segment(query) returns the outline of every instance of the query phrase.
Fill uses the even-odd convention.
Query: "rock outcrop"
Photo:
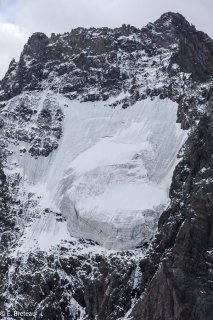
[[[140,263],[141,269],[144,274],[144,287],[146,289],[142,299],[138,302],[133,311],[133,319],[175,319],[180,320],[191,319],[212,319],[212,271],[213,257],[212,253],[213,245],[213,218],[212,214],[213,210],[212,187],[213,165],[212,161],[213,141],[212,121],[213,117],[212,110],[212,100],[210,100],[207,114],[200,121],[197,128],[186,143],[184,156],[174,172],[173,181],[170,191],[171,199],[171,208],[163,213],[159,221],[159,230],[152,244],[152,248],[149,255]]]
[[[72,99],[80,96],[84,101],[105,100],[110,96],[119,94],[123,90],[130,91],[133,102],[148,92],[142,90],[143,86],[150,90],[153,89],[155,95],[162,93],[169,87],[169,82],[161,88],[157,82],[153,83],[153,88],[147,88],[147,84],[155,76],[157,81],[163,74],[171,77],[170,83],[175,80],[175,74],[182,72],[189,74],[194,81],[206,81],[211,77],[213,70],[212,60],[213,48],[213,42],[206,34],[199,32],[192,26],[179,14],[167,13],[154,23],[149,24],[144,28],[140,29],[124,25],[120,28],[112,29],[107,28],[91,29],[78,28],[61,35],[52,34],[49,39],[44,33],[35,33],[29,39],[21,55],[19,62],[12,60],[7,73],[1,82],[2,92],[2,100],[13,97],[25,90],[40,90],[46,88],[65,94]]]

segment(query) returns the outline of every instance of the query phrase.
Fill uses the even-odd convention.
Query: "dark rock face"
[[[12,60],[7,73],[1,82],[0,101],[1,112],[0,123],[1,140],[0,167],[0,226],[1,234],[0,255],[0,311],[9,305],[14,309],[26,309],[37,313],[37,319],[54,319],[117,320],[123,317],[131,309],[130,320],[213,320],[213,293],[212,289],[213,277],[213,195],[213,92],[212,85],[213,63],[213,42],[206,34],[197,31],[180,14],[166,13],[154,23],[140,29],[124,25],[120,28],[114,29],[104,28],[76,29],[62,35],[52,34],[50,38],[42,33],[34,33],[24,48],[19,63]],[[124,109],[139,100],[158,96],[162,99],[169,98],[179,104],[178,119],[184,129],[190,129],[190,135],[180,154],[181,159],[175,170],[170,191],[171,206],[160,216],[158,232],[147,248],[112,255],[83,252],[85,248],[97,245],[81,239],[73,243],[65,244],[58,247],[49,254],[36,250],[23,256],[8,256],[8,252],[12,252],[21,233],[20,221],[27,223],[25,214],[27,209],[36,208],[37,203],[32,194],[27,194],[27,202],[23,204],[18,193],[22,178],[18,172],[12,176],[6,174],[7,160],[10,154],[6,146],[10,143],[28,142],[29,149],[19,149],[20,153],[28,152],[30,156],[36,158],[49,155],[61,143],[63,114],[51,95],[43,102],[43,107],[40,111],[36,98],[36,92],[44,89],[49,89],[73,99],[77,98],[83,101],[105,100],[122,92],[128,96],[112,103],[114,108],[120,103]],[[24,97],[16,101],[16,95],[24,92]],[[28,95],[27,91],[33,91],[34,101]],[[34,216],[44,214],[36,210],[32,212]],[[144,252],[144,258],[138,257]]]
[[[175,38],[176,43],[178,43],[178,49],[172,58],[172,63],[177,63],[180,67],[183,72],[191,74],[194,80],[202,81],[206,81],[207,79],[211,78],[213,71],[212,57],[213,53],[213,43],[212,39],[208,37],[208,35],[202,32],[198,32],[193,25],[190,25],[182,15],[178,14],[170,13],[166,13],[161,16],[161,18],[154,23],[154,28],[156,32],[162,33],[162,42],[166,41],[169,44],[173,43]],[[166,26],[168,27],[166,30]]]
[[[46,47],[48,43],[48,37],[41,33],[35,33],[29,38],[28,42],[25,46],[18,63],[12,60],[7,73],[2,81],[2,87],[6,94],[6,97],[10,98],[18,94],[25,88],[31,90],[35,90],[41,88],[38,84],[42,79],[42,75],[46,58]],[[11,92],[11,81],[14,82],[12,89],[13,92]],[[30,63],[30,68],[27,67]]]
[[[213,129],[212,122],[213,118],[212,107],[212,98],[209,102],[208,113],[201,120],[196,130],[189,139],[185,147],[186,149],[183,159],[176,168],[170,192],[171,196],[171,208],[162,215],[159,222],[159,231],[153,243],[153,247],[147,260],[141,261],[141,267],[145,275],[144,287],[146,287],[145,293],[142,298],[135,307],[132,314],[134,319],[173,319],[177,320],[194,319],[212,319],[213,315],[213,304],[212,300],[213,292],[212,288],[213,244],[213,200],[212,196],[213,184],[213,165],[212,161],[213,143]]]
[[[131,297],[135,295],[132,285],[135,272],[135,267],[130,255],[123,254],[123,262],[120,256],[113,255],[106,257],[97,254],[85,260],[85,256],[79,253],[69,257],[66,247],[62,247],[52,255],[47,255],[41,252],[33,253],[29,255],[27,262],[20,259],[17,261],[16,274],[14,274],[10,285],[7,289],[6,293],[10,292],[10,299],[14,301],[13,308],[19,310],[20,306],[32,312],[36,311],[38,319],[79,319],[84,316],[84,319],[117,319],[123,316],[127,310],[131,307]],[[86,313],[81,312],[84,308]],[[10,265],[15,262],[11,260]],[[80,245],[76,243],[76,248]],[[78,309],[79,304],[82,308]],[[5,303],[10,302],[6,300]]]
[[[56,101],[50,93],[44,96],[41,109],[39,106],[38,92],[34,94],[34,98],[30,95],[25,95],[20,99],[15,98],[11,101],[8,104],[1,112],[2,128],[2,136],[4,136],[4,142],[16,144],[19,142],[27,143],[27,150],[24,146],[24,149],[20,148],[20,153],[29,152],[31,156],[36,157],[43,156],[47,156],[58,147],[58,142],[62,135],[62,121],[64,117],[63,113]]]
[[[1,248],[2,250],[6,247],[8,246],[8,240],[10,239],[7,239],[8,231],[10,231],[12,226],[13,226],[13,221],[11,221],[8,210],[8,204],[9,196],[7,184],[6,177],[2,168],[2,166],[1,165],[0,172],[0,180],[1,184],[0,193],[1,200],[0,204],[1,220],[1,224],[0,228],[1,232]]]

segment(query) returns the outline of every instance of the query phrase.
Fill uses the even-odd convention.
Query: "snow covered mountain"
[[[33,34],[25,46],[18,62],[13,60],[0,84],[0,137],[1,253],[1,310],[23,310],[36,313],[36,319],[96,319],[100,320],[137,319],[210,319],[212,315],[211,269],[213,244],[211,235],[212,221],[212,102],[213,42],[206,34],[199,32],[179,14],[166,13],[156,21],[141,29],[125,25],[116,29],[103,28],[75,29],[62,35],[52,34],[50,38],[41,33]]]

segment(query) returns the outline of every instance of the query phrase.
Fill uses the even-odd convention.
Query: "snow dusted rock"
[[[213,116],[212,108],[213,104],[213,100],[211,97],[208,103],[207,113],[203,116],[198,125],[187,141],[183,158],[176,168],[174,173],[172,185],[170,190],[171,202],[171,207],[163,213],[159,221],[159,229],[154,240],[147,256],[140,263],[140,269],[143,273],[143,282],[142,286],[146,289],[144,294],[130,313],[130,317],[136,320],[145,319],[143,320],[168,319],[188,319],[192,320],[197,319],[211,319],[213,315],[212,286],[213,246],[213,239],[212,235],[213,225],[213,203],[212,199],[213,181],[213,165],[212,161],[213,143],[213,128],[212,124]]]
[[[209,80],[213,70],[212,59],[213,47],[211,39],[204,33],[196,31],[195,27],[190,25],[181,14],[167,13],[155,22],[141,29],[125,25],[120,28],[113,29],[105,28],[91,29],[78,28],[61,35],[53,35],[49,38],[42,33],[36,33],[32,35],[25,46],[20,58],[19,62],[12,61],[4,78],[1,82],[1,101],[10,98],[20,93],[24,90],[41,90],[47,88],[64,94],[71,99],[77,98],[86,101],[104,100],[112,96],[116,96],[124,90],[130,94],[123,102],[124,106],[129,106],[132,102],[151,94],[155,96],[162,94],[162,98],[171,94],[171,85],[180,91],[183,85],[187,85],[187,77],[204,81]]]

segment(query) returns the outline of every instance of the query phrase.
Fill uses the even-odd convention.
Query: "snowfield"
[[[44,250],[69,237],[67,230],[68,229],[70,236],[92,239],[108,249],[130,249],[143,244],[151,238],[156,230],[158,219],[165,207],[169,205],[168,193],[174,168],[177,163],[177,154],[186,139],[186,131],[181,130],[180,124],[176,123],[177,117],[177,104],[168,99],[164,100],[157,98],[140,101],[126,109],[122,109],[120,105],[114,108],[109,107],[111,101],[81,103],[77,101],[70,101],[62,96],[52,93],[51,98],[56,106],[61,108],[65,116],[63,122],[63,134],[58,148],[47,157],[34,158],[27,152],[21,155],[15,151],[13,156],[17,161],[23,177],[23,187],[41,197],[40,206],[44,208],[50,208],[57,212],[61,212],[67,221],[58,223],[49,212],[46,218],[42,217],[26,229],[24,250],[26,250],[26,243],[31,243],[34,238],[31,233],[36,236],[37,244]],[[40,109],[44,100],[44,92],[40,98]]]

